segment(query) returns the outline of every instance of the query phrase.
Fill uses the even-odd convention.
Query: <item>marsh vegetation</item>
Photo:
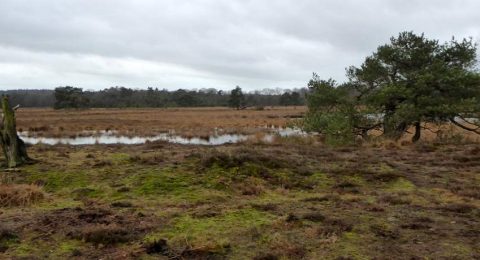
[[[22,109],[16,113],[18,134],[25,139],[33,164],[11,165],[8,157],[0,173],[0,258],[15,259],[324,259],[480,259],[480,153],[479,126],[476,120],[459,123],[456,119],[478,118],[479,75],[472,67],[476,47],[470,40],[442,44],[411,33],[402,33],[388,45],[382,46],[359,68],[349,68],[350,81],[341,85],[314,75],[306,95],[308,107],[246,107],[243,94],[236,88],[229,108],[86,109],[82,110]],[[114,142],[50,143],[44,140],[78,140],[106,137]],[[232,136],[238,138],[231,142],[213,142],[212,137]],[[180,142],[154,137],[165,136],[185,141]],[[132,142],[121,144],[119,137]]]

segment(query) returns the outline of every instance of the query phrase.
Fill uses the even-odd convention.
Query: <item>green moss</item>
[[[114,153],[109,156],[109,157],[112,162],[117,164],[126,163],[130,161],[131,156],[129,154],[123,153]]]
[[[359,175],[346,175],[348,176],[343,176],[341,177],[341,181],[337,184],[344,185],[351,185],[359,187],[366,186],[368,185],[363,177]]]
[[[34,256],[39,257],[43,259],[64,259],[70,257],[72,252],[76,249],[83,247],[83,242],[80,241],[70,240],[60,236],[55,236],[49,240],[41,240],[35,239],[36,235],[34,234],[30,234],[29,238],[24,239],[19,243],[13,245],[9,251],[10,254],[19,257],[25,257],[29,259]]]
[[[410,192],[414,190],[415,190],[416,186],[411,182],[403,178],[398,178],[398,179],[390,183],[387,188],[388,191],[397,192]]]
[[[22,241],[23,242],[12,247],[11,254],[21,257],[27,257],[33,255],[34,255],[39,252],[39,248],[35,245]]]
[[[261,177],[270,172],[270,170],[264,166],[254,163],[249,163],[251,162],[247,163],[246,163],[237,169],[238,175],[239,176],[243,177],[243,178],[251,176],[256,177]]]
[[[305,181],[305,182],[313,184],[316,187],[320,189],[325,189],[330,188],[333,184],[334,186],[335,181],[330,177],[327,174],[318,172],[319,173],[315,173],[312,175],[307,177]]]
[[[368,250],[365,246],[365,242],[364,237],[357,233],[353,232],[344,232],[339,241],[335,244],[334,249],[334,256],[339,257],[337,256],[347,257],[355,259],[370,259],[368,256]]]
[[[442,243],[441,243],[443,259],[444,258],[466,259],[474,258],[477,249],[467,244],[459,242],[453,243],[444,242]]]
[[[49,201],[45,201],[35,206],[43,210],[52,209],[73,208],[78,207],[83,205],[82,201],[71,199],[73,198],[55,198]]]
[[[192,185],[194,184],[191,178],[182,174],[178,173],[173,173],[169,171],[156,171],[152,172],[149,172],[136,177],[133,181],[136,183],[135,192],[142,195],[159,195],[172,194],[176,195],[183,194],[189,192],[193,189]]]
[[[102,186],[97,187],[95,186],[88,186],[88,187],[76,189],[72,191],[73,198],[79,200],[77,199],[95,198],[99,198],[104,197],[106,192],[109,188]]]
[[[239,169],[235,168],[226,169],[216,164],[211,167],[207,169],[201,177],[202,186],[206,188],[210,188],[223,191],[228,191],[233,183],[233,176],[235,176]]]
[[[216,202],[230,195],[220,189],[212,189],[211,187],[214,183],[213,179],[206,179],[205,176],[199,176],[181,169],[166,168],[164,169],[149,169],[145,171],[139,172],[132,176],[127,177],[122,180],[125,186],[130,187],[132,196],[140,196],[148,199],[152,199],[158,202],[172,203],[185,202]],[[119,196],[111,196],[114,198],[123,196],[115,192]]]
[[[66,240],[61,242],[53,253],[56,257],[69,256],[76,250],[77,250],[82,247],[83,243],[83,242],[76,240]]]
[[[395,172],[395,169],[391,166],[386,163],[382,163],[384,162],[377,164],[374,165],[377,167],[376,169],[371,167],[370,169],[373,170],[380,172],[386,173],[390,173]]]
[[[194,218],[188,215],[183,216],[175,219],[172,226],[159,233],[147,236],[147,240],[162,238],[166,238],[170,241],[180,241],[185,239],[194,244],[203,244],[208,243],[223,244],[227,244],[238,235],[249,230],[249,229],[256,228],[269,224],[274,220],[274,216],[267,213],[251,209],[241,209],[243,210],[231,211],[219,216],[208,218]]]
[[[76,172],[66,171],[50,171],[46,172],[34,172],[28,175],[28,182],[33,182],[40,181],[45,183],[44,189],[49,192],[55,192],[63,189],[67,189],[71,191],[72,189],[86,187],[89,183],[88,177],[85,173],[80,171]]]

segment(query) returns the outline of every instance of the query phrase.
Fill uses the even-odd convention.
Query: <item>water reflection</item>
[[[166,141],[172,143],[190,145],[211,145],[211,146],[242,142],[254,137],[254,135],[232,134],[215,134],[206,138],[194,137],[190,138],[177,135],[170,133],[164,133],[149,137],[131,136],[125,136],[117,135],[116,132],[108,131],[101,131],[87,134],[85,133],[75,137],[65,137],[61,138],[32,136],[27,132],[23,132],[19,133],[20,138],[27,144],[38,144],[40,143],[50,145],[62,144],[73,145],[113,144],[125,144],[129,145],[138,144],[143,144],[147,142],[160,141]],[[297,128],[278,128],[273,131],[264,135],[262,139],[265,142],[272,142],[277,135],[282,137],[296,135],[306,135],[306,133]]]

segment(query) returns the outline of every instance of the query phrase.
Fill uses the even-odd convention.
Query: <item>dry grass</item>
[[[66,137],[77,134],[82,131],[92,131],[115,130],[125,134],[142,135],[152,135],[173,130],[178,134],[186,136],[207,136],[212,134],[217,128],[226,133],[250,133],[258,131],[258,127],[273,126],[286,126],[291,119],[304,115],[306,107],[270,107],[260,111],[252,109],[240,110],[233,110],[229,108],[216,107],[218,108],[179,108],[157,109],[100,109],[78,110],[30,109],[21,109],[17,115],[17,128],[26,131],[31,131],[46,136],[61,136]]]
[[[41,187],[36,185],[18,184],[12,184],[8,185],[2,184],[0,187],[0,207],[8,207],[27,206],[35,203],[40,201],[44,199],[45,195]]]
[[[240,111],[222,107],[211,107],[209,108],[187,108],[111,109],[65,110],[41,109],[23,109],[18,111],[17,118],[17,127],[19,131],[28,131],[40,136],[55,137],[74,137],[80,135],[90,135],[95,131],[117,131],[118,135],[135,136],[149,136],[161,133],[170,132],[186,137],[202,137],[207,138],[215,133],[222,134],[251,134],[255,137],[247,141],[252,144],[262,144],[268,129],[265,127],[285,127],[306,113],[307,107],[268,107],[263,110],[248,109]],[[473,142],[480,142],[480,135],[461,129],[451,124],[439,124],[423,124],[422,141],[458,144]],[[275,137],[269,143],[284,144],[298,144],[309,145],[318,141],[322,142],[321,136],[302,137],[298,136],[289,138]],[[376,138],[367,143],[372,146],[383,146],[388,145],[397,147],[410,144],[415,129],[411,128],[398,142]],[[371,136],[377,136],[382,133],[378,131],[370,131]]]

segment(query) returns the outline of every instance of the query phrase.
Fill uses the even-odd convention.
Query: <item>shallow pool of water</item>
[[[217,134],[207,137],[209,138],[194,137],[190,138],[177,135],[170,133],[164,133],[148,137],[132,136],[126,136],[118,135],[114,132],[99,131],[99,132],[87,134],[85,133],[75,137],[64,137],[60,138],[50,137],[42,137],[31,135],[27,132],[23,132],[19,133],[20,138],[27,144],[40,144],[54,145],[58,144],[77,145],[111,144],[125,144],[130,145],[139,144],[143,144],[147,142],[160,141],[164,141],[172,143],[190,145],[209,145],[213,146],[226,144],[237,143],[248,140],[250,138],[256,138],[256,135],[232,134]],[[277,128],[266,134],[260,138],[265,142],[272,142],[275,136],[281,136],[306,135],[306,133],[297,128]]]

